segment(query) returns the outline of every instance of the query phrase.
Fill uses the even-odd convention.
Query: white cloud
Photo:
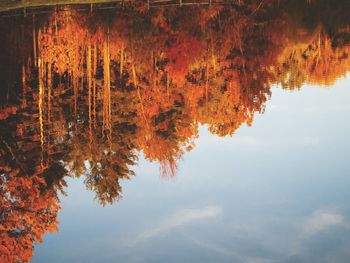
[[[241,136],[235,135],[231,136],[221,137],[215,135],[209,134],[211,135],[206,135],[200,136],[197,145],[214,145],[212,144],[233,147],[231,146],[249,147],[251,148],[256,147],[266,146],[268,145],[264,141],[259,138],[251,136]]]
[[[210,251],[218,254],[223,255],[230,257],[236,257],[242,259],[242,256],[239,255],[234,252],[234,251],[223,246],[211,241],[200,239],[195,238],[190,236],[187,236],[188,239],[194,243],[194,244],[203,248],[207,251],[209,250]]]
[[[191,236],[186,237],[196,245],[201,247],[207,251],[209,250],[210,251],[219,255],[225,256],[233,262],[255,263],[271,263],[276,262],[270,258],[258,257],[243,254],[238,251],[236,251],[232,247],[228,248],[217,242],[210,240],[199,239]]]
[[[311,235],[316,234],[323,231],[331,226],[342,225],[344,224],[344,217],[340,214],[330,212],[322,211],[317,211],[311,215],[305,222],[303,226],[303,233],[306,235]]]
[[[146,240],[162,234],[165,234],[178,227],[187,224],[204,219],[216,217],[220,215],[222,211],[220,207],[214,206],[210,206],[200,209],[184,209],[177,212],[162,222],[157,226],[146,231],[137,236],[135,242],[138,242]]]
[[[295,143],[297,143],[301,145],[312,145],[314,146],[320,144],[321,139],[317,137],[303,137],[298,139],[297,140],[296,138]]]

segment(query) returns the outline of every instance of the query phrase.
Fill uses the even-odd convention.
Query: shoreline
[[[39,8],[52,7],[62,5],[84,5],[103,4],[128,2],[132,2],[134,0],[124,0],[126,1],[120,0],[24,0],[7,0],[3,1],[0,1],[0,13],[2,13],[14,11],[23,9],[24,14],[26,9]]]

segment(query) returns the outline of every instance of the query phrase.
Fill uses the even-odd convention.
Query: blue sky
[[[265,114],[256,115],[252,127],[241,127],[233,137],[220,138],[207,132],[206,127],[202,127],[194,149],[185,155],[179,166],[179,174],[173,179],[160,178],[158,164],[146,162],[143,158],[135,168],[136,176],[132,180],[123,182],[123,199],[111,206],[100,207],[94,199],[94,194],[86,190],[81,179],[69,179],[68,196],[61,198],[63,209],[60,213],[60,233],[46,235],[44,242],[36,247],[33,262],[249,262],[253,263],[278,262],[347,262],[350,257],[350,141],[348,136],[350,132],[350,78],[342,78],[332,87],[303,87],[301,91],[288,91],[274,86],[271,99],[267,102]]]

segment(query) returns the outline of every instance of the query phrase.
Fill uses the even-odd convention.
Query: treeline
[[[185,8],[155,8],[146,12],[141,6],[129,5],[120,10],[87,13],[75,12],[70,9],[52,14],[1,21],[1,62],[0,78],[1,84],[0,141],[0,262],[25,262],[31,260],[34,243],[40,242],[45,232],[56,230],[59,202],[56,191],[64,192],[66,176],[77,177],[83,176],[87,188],[95,192],[99,202],[104,205],[119,199],[122,193],[120,181],[134,176],[133,168],[141,152],[147,160],[159,162],[163,176],[175,176],[177,164],[184,154],[194,147],[199,125],[206,125],[211,132],[219,136],[233,135],[242,124],[252,125],[255,113],[263,113],[265,104],[271,94],[271,86],[276,84],[288,89],[299,89],[305,84],[330,85],[349,71],[349,19],[344,11],[349,5],[347,1],[336,1],[329,10],[330,1],[313,1],[309,3],[299,1],[246,1],[230,7],[217,5],[207,7],[189,6]]]

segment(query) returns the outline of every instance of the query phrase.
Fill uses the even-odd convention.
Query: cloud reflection
[[[307,219],[303,227],[303,231],[305,235],[313,235],[323,231],[332,226],[339,226],[344,224],[344,218],[341,214],[324,211],[316,211],[316,212],[312,214],[312,216]]]
[[[201,209],[183,209],[177,212],[162,222],[157,226],[143,232],[135,238],[135,243],[141,242],[159,235],[165,234],[169,232],[178,227],[197,221],[209,218],[213,218],[219,216],[222,212],[222,208],[215,206],[208,206]]]

